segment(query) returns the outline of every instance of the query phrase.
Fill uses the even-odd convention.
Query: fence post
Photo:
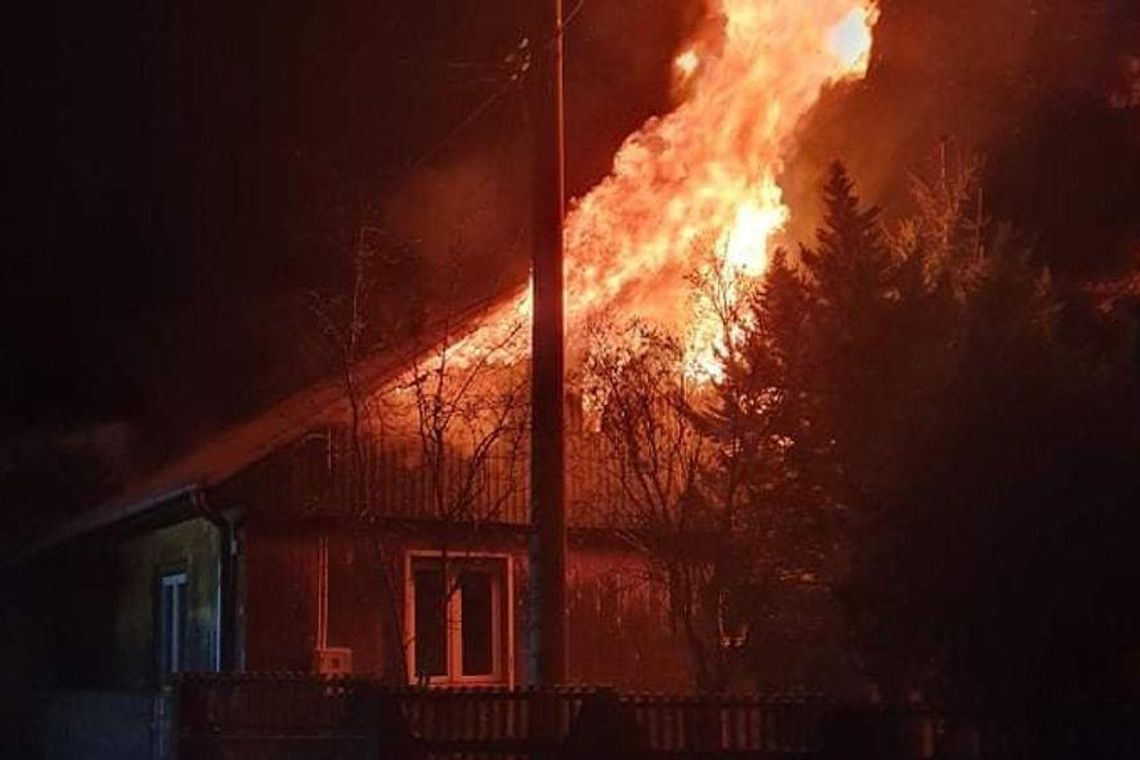
[[[176,757],[176,745],[178,741],[178,717],[179,691],[177,686],[162,685],[152,698],[151,719],[151,743],[153,760],[171,760]]]
[[[822,748],[824,758],[838,758],[900,760],[924,760],[936,755],[935,716],[931,711],[917,706],[841,705],[832,710],[824,722]]]
[[[399,695],[393,691],[384,689],[375,683],[364,681],[357,683],[353,693],[351,722],[359,728],[364,738],[365,749],[363,755],[368,760],[415,760],[422,756],[422,747],[410,730],[400,708]]]
[[[886,715],[881,710],[871,706],[844,704],[834,706],[826,712],[822,724],[823,734],[821,738],[821,756],[827,760],[843,758],[853,760],[872,760],[882,756],[879,738]]]
[[[539,755],[545,753],[549,747],[554,745],[559,739],[559,728],[557,718],[557,697],[551,690],[542,688],[533,688],[528,690],[527,708],[528,716],[528,742],[532,749],[533,754],[538,746],[543,748]]]
[[[581,708],[571,726],[566,739],[564,757],[568,760],[602,757],[636,758],[642,756],[647,748],[638,726],[630,713],[624,709],[616,693],[612,690],[606,689],[584,695]]]
[[[173,693],[171,719],[173,725],[170,736],[172,755],[179,760],[192,760],[222,756],[223,740],[221,732],[227,724],[217,703],[217,689],[219,683],[229,683],[218,680],[208,682],[196,674],[181,674],[172,683]]]

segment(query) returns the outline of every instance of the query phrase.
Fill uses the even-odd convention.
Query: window
[[[156,639],[158,671],[160,679],[184,670],[186,662],[185,646],[186,636],[186,602],[187,574],[183,572],[170,572],[160,576]]]
[[[504,602],[509,596],[506,558],[464,556],[453,558],[420,554],[410,558],[409,587],[409,660],[414,680],[431,683],[503,683],[509,681],[510,626],[508,605]]]
[[[413,640],[415,651],[415,663],[414,674],[418,677],[447,676],[446,635],[447,604],[444,595],[444,574],[441,568],[417,567],[414,576],[415,610]]]

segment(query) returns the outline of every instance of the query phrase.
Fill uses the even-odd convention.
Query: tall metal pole
[[[546,687],[565,682],[567,673],[565,469],[564,436],[563,216],[564,202],[562,67],[562,0],[531,0],[534,13],[531,72],[533,161],[532,226],[533,264],[531,492],[532,522],[529,540],[530,575],[529,634],[530,678],[532,685]]]

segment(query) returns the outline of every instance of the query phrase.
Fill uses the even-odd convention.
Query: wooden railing
[[[290,674],[205,675],[183,676],[176,689],[179,758],[254,757],[589,757],[706,757],[811,758],[828,756],[838,743],[853,752],[853,734],[843,728],[843,707],[818,697],[757,697],[707,698],[618,693],[601,688],[568,688],[544,691],[492,689],[407,689],[386,687],[366,679]],[[908,715],[918,728],[932,725],[927,715]],[[895,749],[882,757],[921,757]]]
[[[179,760],[215,758],[547,758],[674,758],[678,757],[831,758],[894,760],[928,758],[1140,757],[1140,706],[1135,702],[1050,702],[997,713],[991,708],[966,714],[938,713],[920,706],[889,707],[831,701],[818,696],[689,697],[619,693],[599,687],[545,690],[391,688],[368,679],[297,674],[219,674],[183,675],[171,691],[175,743]]]
[[[529,522],[529,451],[497,449],[476,466],[459,451],[452,451],[433,467],[423,465],[415,442],[364,440],[359,451],[350,451],[351,444],[346,431],[332,431],[329,438],[314,437],[312,445],[297,448],[288,467],[288,476],[267,485],[280,491],[275,503],[294,502],[304,511],[360,513],[359,502],[366,501],[372,515],[421,520],[471,521],[523,526]],[[611,527],[621,516],[622,495],[607,455],[598,437],[583,433],[567,437],[567,498],[568,518],[572,527]],[[464,504],[459,493],[470,484],[476,499]]]

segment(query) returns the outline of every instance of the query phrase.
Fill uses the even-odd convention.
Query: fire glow
[[[685,79],[686,99],[669,114],[649,119],[617,152],[610,175],[574,204],[565,221],[566,323],[570,352],[588,317],[612,308],[623,317],[637,316],[687,338],[689,364],[697,373],[714,374],[718,332],[711,316],[691,298],[689,278],[709,262],[747,278],[763,276],[773,237],[782,230],[790,215],[777,182],[799,123],[829,84],[863,77],[869,61],[877,9],[872,0],[721,0],[712,6],[707,24],[721,26],[722,34],[708,34],[683,49],[674,60],[675,74]],[[508,325],[530,316],[530,288],[491,314],[479,328],[453,346],[453,361],[501,344]],[[518,360],[529,349],[525,344],[510,349],[502,361]]]
[[[693,76],[700,64],[700,58],[695,49],[689,48],[677,55],[674,59],[674,67],[682,80],[687,80]]]

